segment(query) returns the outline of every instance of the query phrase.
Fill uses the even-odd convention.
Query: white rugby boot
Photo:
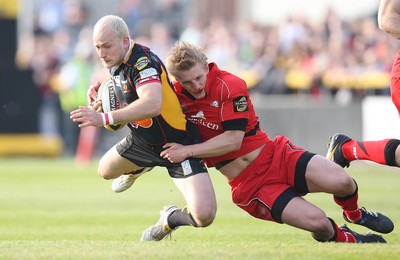
[[[119,193],[124,191],[130,188],[136,180],[138,178],[143,174],[154,168],[152,167],[146,167],[136,171],[134,172],[136,173],[124,174],[117,178],[113,180],[111,187],[111,188],[114,192]]]
[[[143,231],[141,239],[141,241],[159,241],[163,239],[168,235],[170,235],[173,231],[177,229],[178,228],[172,229],[170,228],[168,224],[168,217],[175,211],[179,209],[174,205],[170,205],[165,207],[160,212],[160,217],[156,224],[150,227]]]

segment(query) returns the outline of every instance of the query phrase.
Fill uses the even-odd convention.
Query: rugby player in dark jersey
[[[209,225],[213,222],[216,212],[216,200],[214,190],[208,172],[201,159],[190,157],[183,161],[174,163],[160,156],[163,146],[169,142],[175,142],[183,144],[190,144],[195,142],[199,139],[192,125],[186,120],[163,63],[149,48],[133,41],[130,37],[127,25],[120,17],[109,15],[100,19],[93,28],[93,42],[101,62],[110,72],[110,77],[113,81],[115,92],[122,105],[121,109],[105,113],[100,111],[101,102],[98,98],[97,92],[101,82],[91,85],[88,91],[89,107],[80,107],[76,110],[71,112],[71,120],[79,123],[79,127],[112,125],[117,124],[127,124],[131,131],[129,135],[104,154],[99,163],[98,169],[99,175],[105,179],[117,179],[114,191],[119,192],[129,188],[139,175],[155,166],[165,167],[186,200],[187,206],[181,209],[173,205],[165,207],[160,213],[159,225],[143,234],[141,240],[160,240],[180,226],[187,225],[195,227],[204,227]]]
[[[328,241],[356,243],[365,243],[386,242],[381,235],[369,233],[365,235],[357,233],[346,226],[339,227],[334,220],[326,216],[323,210],[303,198],[304,194],[322,192],[332,194],[335,202],[343,211],[343,216],[349,223],[362,225],[379,233],[389,233],[394,229],[393,221],[380,213],[367,210],[358,206],[358,190],[356,182],[339,166],[322,156],[311,153],[291,143],[289,139],[283,136],[278,136],[271,140],[265,132],[261,129],[245,83],[242,79],[228,72],[219,69],[216,63],[208,63],[206,54],[197,46],[184,42],[178,42],[167,57],[166,63],[168,70],[176,79],[175,89],[187,119],[196,125],[200,133],[202,143],[190,145],[167,143],[161,156],[174,162],[183,161],[190,157],[203,158],[208,167],[216,167],[227,179],[232,189],[232,199],[234,203],[254,217],[264,220],[287,224],[310,232],[313,238],[322,242]]]

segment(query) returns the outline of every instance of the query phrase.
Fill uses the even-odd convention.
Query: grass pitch
[[[231,202],[229,185],[217,171],[210,170],[217,196],[218,208],[217,217],[210,227],[199,229],[188,227],[182,227],[172,234],[172,240],[165,240],[158,242],[139,242],[143,230],[157,221],[160,209],[165,205],[174,204],[180,207],[185,205],[182,196],[173,184],[166,171],[161,168],[154,169],[151,173],[143,175],[131,189],[123,193],[115,194],[110,189],[111,181],[102,180],[96,173],[97,161],[84,167],[76,165],[73,160],[50,158],[2,158],[0,162],[0,259],[253,259],[400,259],[400,204],[399,199],[400,169],[354,162],[348,171],[357,181],[359,185],[360,206],[387,214],[395,223],[395,230],[390,234],[384,236],[389,244],[355,244],[319,243],[313,240],[309,233],[284,225],[254,219]],[[331,196],[326,194],[312,194],[305,197],[319,206],[339,224],[343,224],[340,208],[334,203]],[[368,232],[367,228],[351,225],[354,230],[363,233]]]

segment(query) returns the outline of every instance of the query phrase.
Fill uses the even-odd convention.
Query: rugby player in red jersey
[[[322,156],[314,154],[294,145],[285,136],[278,136],[272,140],[268,136],[260,127],[244,80],[228,72],[219,69],[216,63],[208,63],[207,57],[199,47],[185,42],[178,42],[172,49],[167,58],[166,65],[168,70],[176,79],[174,86],[187,120],[196,125],[202,139],[202,144],[184,145],[176,143],[167,143],[161,155],[172,162],[179,162],[191,157],[203,158],[208,167],[215,167],[227,178],[232,190],[232,201],[255,218],[282,223],[311,232],[314,239],[323,242],[328,241],[358,243],[386,242],[381,235],[369,233],[364,235],[353,231],[346,226],[339,227],[332,219],[327,217],[324,211],[303,198],[306,193],[326,192],[333,195],[336,203],[343,211],[343,216],[348,222],[361,225],[380,233],[389,233],[394,229],[393,221],[380,213],[367,210],[358,206],[358,190],[356,182],[339,166]]]

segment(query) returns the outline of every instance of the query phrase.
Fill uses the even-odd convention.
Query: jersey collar
[[[128,50],[124,57],[123,63],[127,63],[132,52],[133,48],[135,44],[135,43],[131,38]]]

